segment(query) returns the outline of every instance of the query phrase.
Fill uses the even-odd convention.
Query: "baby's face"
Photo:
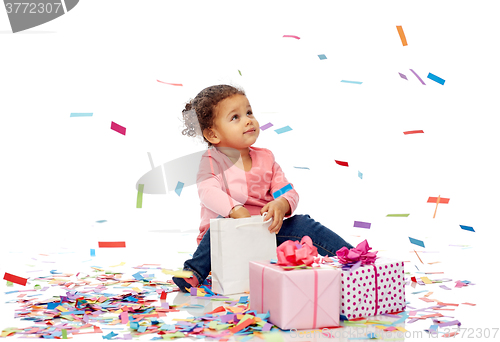
[[[220,137],[220,143],[216,145],[219,147],[229,147],[241,150],[247,148],[256,142],[260,132],[259,124],[253,113],[247,97],[242,95],[234,95],[225,99],[219,103],[215,110],[216,117],[215,122],[215,129]]]

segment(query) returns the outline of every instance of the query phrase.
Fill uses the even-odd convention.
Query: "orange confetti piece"
[[[414,250],[415,253],[422,264],[423,264],[423,262],[416,251]]]
[[[476,304],[465,302],[466,303],[461,303],[464,304],[472,306],[475,306]]]
[[[398,33],[402,42],[403,46],[407,46],[408,45],[406,39],[404,32],[402,28],[402,26],[396,26]]]

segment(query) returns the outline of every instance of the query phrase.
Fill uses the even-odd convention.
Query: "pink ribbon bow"
[[[278,265],[283,266],[295,266],[304,265],[309,266],[313,263],[315,258],[318,254],[317,248],[313,244],[311,238],[308,236],[304,236],[301,240],[300,245],[298,242],[290,240],[286,241],[277,247],[277,251]]]
[[[350,250],[345,247],[342,248],[336,252],[339,262],[343,264],[354,263],[361,261],[361,264],[371,264],[375,263],[377,251],[373,252],[369,252],[370,248],[371,250],[366,239],[360,243],[354,248]]]

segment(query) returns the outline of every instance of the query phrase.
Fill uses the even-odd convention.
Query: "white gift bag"
[[[246,218],[235,219],[231,218],[210,219],[211,266],[212,278],[212,291],[225,295],[229,294],[242,293],[249,290],[249,262],[252,261],[276,259],[277,255],[276,250],[277,246],[275,233],[270,233],[268,229],[271,224],[272,219],[265,221],[265,212],[264,216],[256,215]]]

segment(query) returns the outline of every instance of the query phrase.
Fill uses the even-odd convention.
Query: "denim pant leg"
[[[277,246],[288,240],[300,241],[306,235],[310,237],[319,254],[323,256],[327,255],[332,256],[336,256],[336,251],[345,246],[350,249],[354,247],[347,242],[333,231],[313,219],[308,215],[295,215],[283,221],[282,227],[277,235]]]
[[[194,254],[192,259],[185,261],[184,266],[184,270],[188,270],[193,271],[193,274],[197,277],[200,284],[207,278],[211,270],[211,264],[210,241],[210,228],[204,235]]]

